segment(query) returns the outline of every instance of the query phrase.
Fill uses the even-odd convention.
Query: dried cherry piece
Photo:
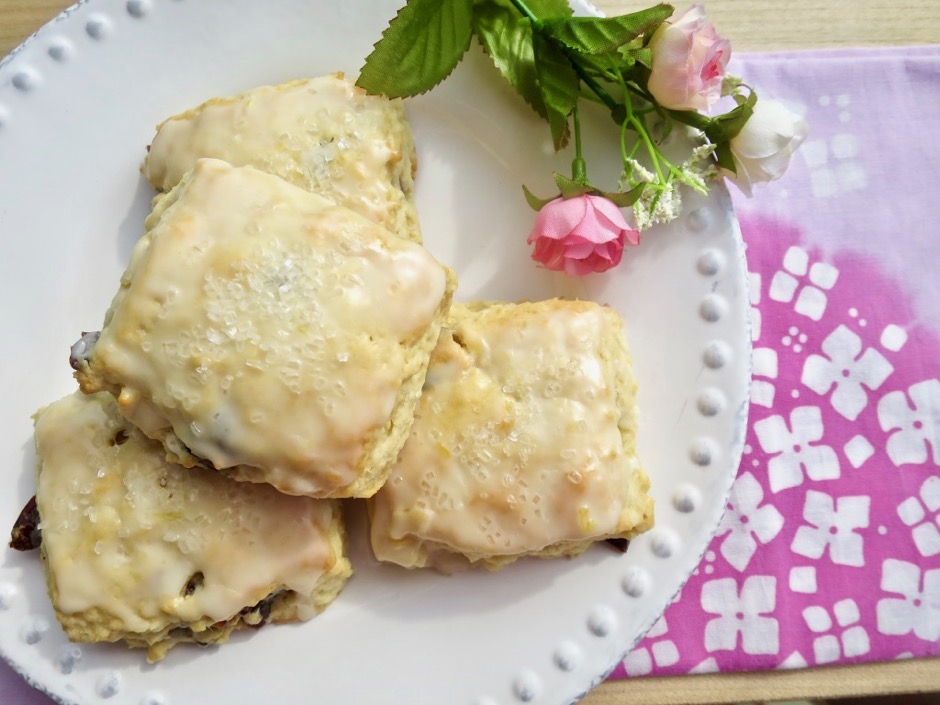
[[[247,622],[245,623],[254,628],[259,628],[268,622],[274,601],[278,594],[277,592],[273,592],[253,606],[242,609],[240,615],[247,616],[256,612],[260,620],[256,623]]]
[[[34,550],[41,545],[40,519],[35,496],[32,496],[20,513],[11,532],[11,539],[9,546],[15,550],[24,551]]]
[[[627,551],[630,541],[625,538],[610,538],[605,540],[611,546],[622,553],[624,553]]]

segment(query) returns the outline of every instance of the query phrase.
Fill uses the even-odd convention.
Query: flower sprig
[[[595,271],[602,271],[621,259],[610,254],[611,238],[586,230],[604,222],[622,243],[626,230],[606,218],[578,224],[564,237],[555,226],[550,237],[538,229],[546,210],[565,207],[564,223],[576,209],[561,202],[579,198],[586,218],[597,212],[598,198],[632,211],[638,230],[678,217],[681,207],[681,186],[705,193],[709,179],[721,175],[733,180],[749,195],[751,183],[779,178],[788,165],[790,156],[805,136],[805,125],[774,102],[758,103],[756,91],[725,72],[731,53],[731,43],[720,37],[698,4],[678,15],[670,4],[660,4],[629,14],[612,17],[575,17],[566,0],[408,0],[367,58],[357,83],[369,92],[394,97],[408,97],[428,91],[450,74],[476,37],[502,75],[533,110],[547,122],[556,152],[566,148],[575,139],[571,175],[554,174],[558,195],[540,199],[523,186],[527,203],[541,214],[528,241],[536,245],[533,257],[549,268],[584,274],[584,265],[565,266],[578,252],[595,261],[590,245],[602,240],[606,249]],[[603,189],[590,182],[581,148],[580,101],[598,103],[607,110],[618,131],[622,171],[617,187]],[[702,138],[681,163],[675,163],[663,151],[663,143],[678,123],[695,129]],[[707,114],[723,96],[730,96],[731,108],[720,115]],[[558,255],[564,242],[572,255]],[[545,236],[556,240],[550,247],[540,240]],[[762,113],[765,117],[755,125],[751,121]]]

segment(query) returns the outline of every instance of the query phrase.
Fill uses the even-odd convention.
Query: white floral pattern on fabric
[[[833,663],[842,658],[854,658],[868,653],[870,649],[870,639],[867,631],[860,623],[860,612],[857,604],[853,599],[847,598],[833,604],[832,614],[835,618],[835,625],[828,610],[822,606],[814,605],[805,608],[802,614],[807,627],[818,636],[813,637],[813,649],[815,661],[818,665]],[[828,633],[838,624],[837,633]]]
[[[732,578],[717,579],[703,584],[701,596],[701,607],[705,612],[720,615],[706,624],[704,637],[706,651],[711,652],[721,650],[734,650],[741,635],[741,647],[746,654],[776,654],[779,649],[779,625],[776,619],[767,615],[772,614],[776,606],[776,578],[772,576],[750,576],[744,580],[739,593],[737,581]]]
[[[836,268],[826,263],[818,262],[809,265],[809,256],[805,249],[793,245],[787,250],[783,260],[783,269],[777,272],[772,279],[769,295],[772,300],[783,302],[792,302],[795,296],[794,311],[815,321],[821,320],[827,306],[828,298],[824,290],[832,289],[838,278],[839,273]],[[809,282],[800,282],[803,277],[807,278]]]
[[[759,544],[766,544],[778,535],[784,524],[784,518],[772,504],[766,504],[761,507],[764,497],[763,489],[752,473],[746,472],[737,479],[732,487],[728,506],[721,522],[716,537],[727,536],[721,544],[720,553],[737,571],[745,571]]]
[[[714,673],[719,671],[718,663],[714,657],[709,657],[691,668],[688,672],[690,674],[695,674]]]
[[[761,338],[762,320],[761,311],[759,307],[761,300],[761,290],[762,278],[760,273],[748,272],[749,300],[751,305],[749,312],[751,328],[751,334],[752,342],[756,342]]]
[[[920,554],[926,558],[940,554],[940,507],[940,476],[930,476],[922,485],[919,491],[919,496],[911,496],[898,505],[897,512],[899,517],[905,525],[911,527],[912,539]],[[928,516],[928,512],[935,516]]]
[[[879,343],[886,349],[893,352],[898,352],[907,344],[908,338],[908,332],[902,327],[895,324],[888,324],[883,330],[879,338]]]
[[[879,632],[886,635],[905,635],[913,632],[918,638],[935,643],[940,637],[940,569],[924,571],[922,576],[919,565],[895,559],[886,559],[882,565],[882,576],[880,586],[883,592],[899,594],[902,598],[884,598],[877,602],[877,623]]]
[[[861,152],[858,137],[851,133],[839,133],[826,140],[815,140],[804,144],[800,152],[811,170],[810,179],[813,195],[819,199],[830,199],[848,191],[864,190],[869,184],[868,175],[857,159]],[[843,122],[848,122],[851,116],[845,109],[839,113],[839,119]]]
[[[787,658],[782,661],[778,667],[781,670],[790,670],[808,667],[808,663],[799,651],[793,651]]]
[[[853,468],[859,468],[874,455],[875,449],[870,442],[864,436],[856,435],[843,446],[843,451]]]
[[[789,588],[793,593],[814,594],[818,591],[817,574],[816,568],[811,566],[795,566],[790,569],[789,574]]]
[[[895,467],[907,464],[925,464],[929,457],[935,465],[940,465],[940,380],[931,379],[909,386],[906,395],[898,390],[885,395],[878,403],[878,417],[882,430],[892,432],[887,443],[887,453]],[[908,396],[913,403],[913,408],[908,403]]]
[[[871,498],[867,496],[849,496],[836,499],[822,492],[808,490],[805,497],[803,517],[811,526],[799,526],[791,546],[792,552],[814,559],[820,559],[828,549],[832,562],[839,565],[864,566],[863,537],[856,530],[868,527]]]
[[[628,675],[633,676],[648,675],[652,670],[654,665],[661,668],[671,666],[679,662],[679,653],[674,641],[664,637],[668,632],[668,626],[665,617],[661,617],[654,625],[647,634],[644,644],[630,652],[624,660],[623,665]]]
[[[821,395],[827,394],[831,388],[835,388],[830,400],[833,408],[848,420],[855,420],[868,404],[868,396],[865,389],[877,390],[893,371],[893,366],[874,348],[863,349],[862,339],[845,325],[840,325],[821,343],[825,356],[811,355],[806,359],[801,380],[804,385]]]
[[[752,353],[752,377],[756,378],[761,377],[769,379],[776,379],[778,375],[778,357],[776,349],[762,347],[754,349]],[[752,379],[750,397],[752,403],[769,408],[773,406],[776,389],[772,382],[759,379]]]
[[[749,427],[730,509],[699,566],[666,614],[680,661],[670,667],[655,663],[653,647],[664,635],[639,644],[648,654],[651,675],[803,668],[816,665],[940,656],[940,280],[933,273],[940,246],[929,204],[940,187],[940,171],[919,169],[925,163],[940,163],[940,142],[923,140],[915,154],[907,148],[911,138],[894,129],[899,104],[927,96],[940,105],[940,47],[743,56],[744,78],[806,116],[813,142],[803,143],[785,179],[747,199],[732,196],[747,248],[748,286],[754,355]],[[916,180],[883,180],[885,154],[906,162],[906,172],[924,176]],[[778,531],[773,523],[763,535],[753,532],[753,511],[772,507],[784,520]],[[757,585],[761,610],[738,608]],[[825,181],[836,185],[822,201],[813,189]],[[932,130],[913,110],[912,130]],[[796,75],[813,75],[813,81],[794,81]],[[879,92],[866,88],[878,79]],[[857,118],[847,127],[849,111]]]
[[[763,450],[769,454],[776,454],[767,462],[771,489],[774,493],[803,484],[803,469],[812,480],[829,480],[840,478],[840,466],[837,454],[831,447],[815,443],[823,438],[824,430],[821,409],[813,406],[796,407],[791,413],[789,427],[782,416],[773,416],[754,423],[753,427]]]

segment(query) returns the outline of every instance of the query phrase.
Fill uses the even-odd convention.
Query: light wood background
[[[708,14],[723,36],[731,40],[735,49],[745,51],[823,47],[940,43],[940,0],[703,0]],[[0,56],[5,55],[31,33],[71,3],[67,0],[0,0]],[[609,14],[635,10],[653,4],[653,0],[594,0],[595,5]],[[681,8],[693,0],[673,0],[673,4]]]
[[[707,0],[704,4],[711,20],[738,51],[755,51],[853,46],[940,44],[940,0]],[[603,683],[582,701],[583,705],[657,705],[722,703],[918,692],[940,692],[940,659],[922,660],[790,671],[633,679]],[[72,3],[64,0],[0,0],[0,57],[8,53],[43,24]],[[608,14],[627,12],[651,5],[653,0],[597,0],[593,3]],[[692,2],[673,2],[681,9]]]

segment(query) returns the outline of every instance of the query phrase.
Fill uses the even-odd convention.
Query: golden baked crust
[[[148,436],[163,441],[171,459],[184,465],[209,464],[236,479],[272,484],[283,492],[318,497],[370,496],[380,487],[406,438],[431,354],[456,284],[453,273],[418,244],[400,239],[361,216],[252,167],[233,167],[219,160],[202,159],[185,179],[155,205],[90,355],[76,362],[76,376],[84,392],[111,391],[117,398],[122,412]]]
[[[110,394],[73,394],[40,410],[35,417],[37,460],[37,505],[41,519],[43,564],[55,613],[70,639],[81,642],[124,641],[130,646],[148,649],[149,661],[160,660],[176,642],[219,643],[227,640],[232,631],[269,622],[307,621],[334,600],[350,574],[338,501],[286,496],[267,486],[233,482],[211,471],[191,471],[165,461],[163,449],[123,418]]]
[[[212,99],[159,125],[143,166],[144,176],[160,191],[170,191],[201,157],[217,158],[238,166],[250,165],[343,205],[405,238],[421,242],[419,222],[414,203],[415,145],[401,101],[369,95],[338,73],[274,86],[260,87],[235,96]]]
[[[518,304],[485,303],[454,305],[435,352],[410,436],[386,484],[370,502],[372,547],[377,558],[409,567],[433,566],[447,571],[468,563],[497,568],[528,554],[545,557],[578,554],[597,540],[632,537],[652,526],[654,505],[648,494],[649,480],[636,455],[635,383],[620,317],[611,309],[588,302],[555,300]]]

